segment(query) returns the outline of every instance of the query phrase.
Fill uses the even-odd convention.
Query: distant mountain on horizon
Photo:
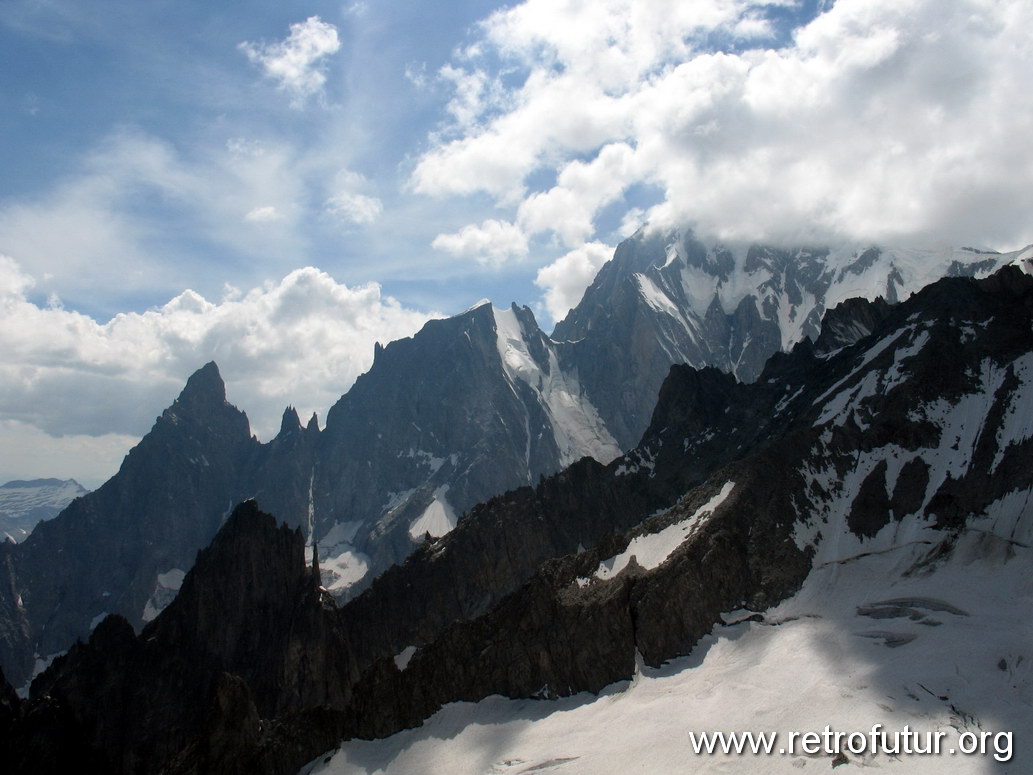
[[[87,494],[88,490],[73,479],[65,480],[54,478],[41,478],[29,480],[12,480],[0,485],[0,537],[5,536],[16,542],[22,542],[39,522],[56,516],[75,498]]]

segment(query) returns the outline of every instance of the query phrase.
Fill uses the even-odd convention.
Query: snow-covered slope
[[[924,575],[905,574],[922,553],[916,546],[865,556],[815,569],[797,595],[750,621],[747,612],[732,612],[687,655],[656,669],[640,665],[634,679],[613,684],[597,696],[585,693],[555,701],[491,699],[446,706],[422,726],[382,740],[345,742],[329,762],[318,761],[309,772],[339,775],[406,775],[417,772],[469,775],[554,772],[565,775],[623,775],[627,773],[828,772],[840,750],[850,764],[903,775],[951,773],[1026,773],[1033,770],[1033,749],[1025,742],[1033,738],[1033,551],[971,533],[967,533],[950,559]],[[868,737],[876,724],[891,735],[908,727],[922,736],[941,734],[941,755],[895,755],[882,751],[849,752],[846,739],[808,755],[791,733],[858,732]],[[695,753],[689,733],[779,733],[772,753]],[[962,754],[960,748],[985,734],[984,753]]]
[[[38,522],[54,517],[75,498],[90,492],[74,480],[61,480],[52,478],[27,481],[15,480],[0,486],[0,537],[6,536],[20,543]]]
[[[621,450],[579,385],[576,369],[565,370],[560,367],[556,345],[552,340],[545,339],[537,326],[528,331],[513,309],[493,309],[497,335],[497,345],[504,373],[511,384],[518,380],[529,386],[547,415],[562,468],[585,456],[590,456],[606,464],[619,455]],[[543,343],[546,354],[546,363],[538,364],[530,353],[528,341],[536,338]]]

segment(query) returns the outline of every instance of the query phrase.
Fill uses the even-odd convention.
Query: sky
[[[529,305],[547,330],[573,306],[618,242],[640,227],[690,227],[714,240],[733,241],[961,244],[1009,250],[1033,243],[1033,35],[1033,6],[1026,0],[604,0],[288,2],[209,3],[198,0],[3,0],[0,4],[0,480],[56,475],[100,485],[200,365],[218,362],[232,403],[246,411],[260,440],[272,438],[286,404],[320,417],[372,362],[373,345],[410,335],[431,317],[459,313],[482,298]]]

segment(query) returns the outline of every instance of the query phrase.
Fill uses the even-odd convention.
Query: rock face
[[[23,541],[38,522],[54,517],[73,500],[90,492],[74,480],[62,480],[49,478],[25,481],[17,480],[0,485],[0,538],[5,536],[16,542]]]
[[[924,549],[912,573],[950,553],[960,534],[970,530],[1003,546],[1033,542],[1031,430],[1026,411],[1033,393],[1033,280],[1012,267],[984,280],[946,279],[885,310],[877,323],[866,305],[847,305],[826,318],[844,331],[873,330],[853,343],[820,352],[807,341],[771,359],[756,382],[745,384],[715,369],[672,368],[641,445],[606,465],[585,459],[533,487],[524,487],[477,506],[447,535],[424,546],[340,609],[316,587],[304,560],[304,537],[246,503],[235,512],[183,582],[181,593],[138,637],[119,617],[110,617],[34,682],[29,702],[14,707],[3,740],[13,762],[28,762],[48,750],[74,750],[110,771],[175,772],[232,771],[291,772],[341,738],[383,736],[419,723],[444,703],[488,696],[547,697],[595,690],[634,673],[636,653],[650,666],[687,652],[727,611],[763,609],[793,593],[814,569],[907,543]]]
[[[28,618],[21,599],[12,556],[13,543],[5,542],[0,545],[0,661],[0,671],[7,675],[12,674],[17,685],[22,685],[31,672],[34,662],[34,652]]]
[[[581,389],[569,346],[557,345],[541,332],[529,308],[497,309],[485,302],[456,317],[430,322],[416,336],[378,348],[373,366],[329,412],[314,474],[314,535],[324,550],[324,568],[332,568],[343,544],[338,536],[347,532],[354,551],[369,568],[369,577],[404,559],[427,534],[437,538],[452,530],[460,514],[489,496],[533,482],[587,455],[607,463],[621,452]],[[328,580],[331,590],[344,589],[348,574]]]

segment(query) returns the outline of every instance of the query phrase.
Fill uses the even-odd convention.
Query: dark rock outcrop
[[[304,560],[304,538],[299,530],[280,526],[250,500],[236,508],[211,545],[200,553],[177,599],[137,636],[123,618],[113,614],[97,626],[88,641],[74,646],[33,683],[29,703],[9,728],[8,740],[44,741],[51,729],[60,729],[70,742],[56,747],[82,747],[69,753],[100,764],[108,772],[157,772],[171,766],[178,772],[254,772],[257,752],[265,740],[260,718],[273,718],[295,710],[337,702],[348,683],[347,654],[332,611],[334,606],[314,584]],[[39,749],[18,745],[25,762]]]
[[[815,351],[827,353],[839,348],[853,344],[871,334],[889,314],[891,307],[881,296],[871,300],[856,297],[847,300],[826,312],[822,320],[820,333],[814,344]]]

